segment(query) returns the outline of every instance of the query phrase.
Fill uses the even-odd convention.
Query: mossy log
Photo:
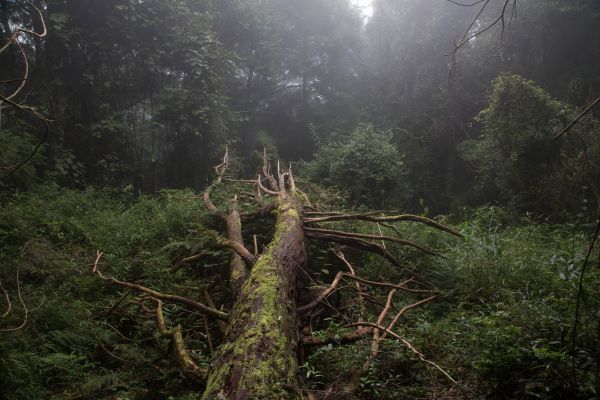
[[[234,399],[238,400],[255,399],[267,400],[274,399],[299,399],[299,368],[296,356],[298,343],[296,299],[296,279],[299,268],[306,264],[306,252],[301,215],[302,207],[293,196],[281,192],[278,196],[277,217],[275,234],[267,249],[256,262],[239,290],[230,318],[229,326],[225,335],[224,342],[212,363],[203,400]]]

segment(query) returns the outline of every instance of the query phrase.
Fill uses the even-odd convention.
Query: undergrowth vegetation
[[[191,383],[180,373],[167,345],[142,305],[120,306],[129,293],[104,283],[90,272],[98,249],[103,252],[103,273],[133,282],[143,279],[146,285],[163,291],[201,299],[203,290],[209,288],[218,306],[226,302],[221,266],[228,262],[227,252],[216,250],[200,264],[189,266],[176,273],[170,268],[174,258],[192,255],[214,241],[214,220],[203,211],[198,198],[190,191],[166,191],[156,198],[135,197],[126,191],[73,191],[48,186],[39,191],[3,198],[0,213],[0,278],[11,299],[12,311],[2,322],[1,329],[19,326],[25,314],[17,296],[17,272],[22,296],[28,310],[27,324],[16,332],[0,332],[0,399],[192,399],[201,389],[200,384]],[[441,291],[436,300],[405,315],[396,331],[461,383],[455,387],[436,371],[433,387],[427,369],[400,341],[385,339],[380,355],[360,382],[360,399],[430,398],[434,387],[439,398],[596,398],[598,383],[598,349],[599,271],[593,268],[586,274],[574,366],[570,352],[576,290],[589,232],[586,227],[544,224],[528,218],[515,221],[516,217],[498,208],[481,208],[467,218],[447,217],[465,235],[465,239],[451,238],[417,225],[402,225],[399,233],[439,251],[440,255],[424,257],[414,250],[401,250],[398,256]],[[347,348],[331,344],[305,351],[302,367],[305,380],[314,390],[347,376],[368,357],[370,341],[366,339]],[[167,306],[164,310],[169,322],[195,328],[184,333],[186,343],[199,364],[208,365],[212,346],[220,340],[214,322],[205,325],[201,315],[182,313],[180,306]],[[375,255],[357,256],[353,261],[363,277],[398,282],[404,274]],[[312,243],[310,268],[322,285],[328,283],[340,268],[326,247]],[[314,323],[315,336],[347,333],[344,319],[332,314]],[[267,243],[271,228],[251,226],[258,234],[258,243]],[[355,230],[370,233],[365,225],[355,222]],[[376,310],[367,310],[368,319],[376,318]],[[396,306],[411,299],[399,296]],[[229,194],[214,192],[216,200]],[[344,294],[332,301],[344,302]],[[213,334],[210,344],[206,328]]]

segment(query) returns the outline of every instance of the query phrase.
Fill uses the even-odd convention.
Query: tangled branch
[[[182,296],[167,294],[159,292],[141,285],[118,280],[112,277],[107,277],[102,274],[99,268],[99,263],[103,253],[97,250],[97,255],[93,267],[92,272],[98,275],[103,280],[119,286],[124,287],[148,294],[153,298],[164,301],[175,302],[184,304],[200,312],[222,320],[227,320],[229,316],[225,313],[216,309]]]
[[[509,4],[511,6],[511,13],[508,21],[509,25],[517,16],[517,0],[504,0],[500,13],[495,19],[481,28],[470,34],[470,33],[490,4],[491,0],[479,0],[472,3],[463,3],[452,0],[445,0],[451,3],[463,7],[474,7],[481,4],[480,8],[470,24],[461,37],[454,45],[454,49],[446,55],[453,55],[461,48],[473,39],[481,35],[499,24],[501,26],[500,43],[501,44],[503,40],[506,27],[506,22]]]

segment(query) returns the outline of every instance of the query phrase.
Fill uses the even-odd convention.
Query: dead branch
[[[3,81],[3,83],[10,82],[19,82],[19,86],[8,96],[4,96],[0,95],[0,116],[2,111],[2,104],[6,103],[15,108],[30,114],[44,123],[45,127],[45,133],[29,155],[24,159],[13,166],[3,167],[9,171],[1,176],[0,181],[12,175],[35,156],[47,139],[49,132],[49,127],[47,118],[30,107],[18,103],[12,100],[23,90],[29,78],[29,64],[27,56],[19,41],[20,34],[28,34],[40,38],[44,38],[47,34],[46,24],[40,9],[28,0],[25,0],[36,12],[42,25],[42,32],[38,33],[34,31],[23,28],[18,28],[4,46],[0,50],[0,55],[12,45],[16,45],[23,60],[25,69],[23,77],[17,80]]]
[[[308,227],[304,227],[305,231],[346,237],[379,240],[385,241],[389,241],[412,247],[430,255],[440,255],[428,248],[420,245],[412,241],[388,236],[382,235],[372,235],[362,234],[351,232],[347,232],[320,228]]]
[[[261,155],[263,162],[262,168],[263,174],[267,180],[269,186],[268,190],[276,193],[283,189],[279,187],[277,182],[271,173],[271,168],[266,151],[266,148],[263,148],[263,154]],[[262,187],[262,183],[260,179],[260,174],[259,177],[258,182],[264,192],[269,193],[266,188]]]
[[[485,1],[487,0],[479,0],[469,4],[463,3],[458,2],[453,0],[445,0],[453,4],[464,7],[472,7]]]
[[[207,256],[209,255],[209,251],[202,251],[201,253],[195,254],[195,255],[183,258],[178,261],[171,267],[170,272],[173,273],[177,272],[180,269],[184,266],[189,265],[194,262],[201,260]]]
[[[344,274],[345,277],[358,281],[371,286],[382,287],[399,290],[411,293],[436,293],[435,289],[430,290],[414,289],[404,286],[414,281],[412,278],[405,281],[399,284],[394,284],[386,282],[382,282],[372,281],[352,275],[348,274]]]
[[[17,42],[18,36],[22,33],[30,34],[39,38],[44,38],[47,34],[47,30],[46,26],[45,21],[41,12],[35,5],[28,0],[25,0],[25,2],[35,9],[42,24],[42,32],[38,33],[24,28],[19,28],[15,31],[11,37],[0,50],[0,54],[13,44]]]
[[[421,305],[431,301],[435,299],[437,297],[437,293],[427,298],[405,306],[398,312],[394,318],[390,323],[387,328],[388,330],[392,330],[403,314],[408,311]],[[385,336],[386,334],[385,332],[382,338],[382,340]]]
[[[324,337],[306,336],[302,337],[302,342],[303,346],[308,347],[315,347],[322,346],[330,344],[339,345],[343,345],[350,344],[365,338],[368,334],[372,333],[373,329],[369,327],[358,327],[357,330],[351,332],[340,336],[338,335],[328,335]]]
[[[10,300],[10,298],[7,291],[4,288],[0,281],[0,290],[2,290],[2,291],[7,303],[7,308],[5,312],[0,316],[0,318],[4,318],[5,317],[9,314],[12,309],[12,304]]]
[[[360,307],[360,319],[364,319],[365,313],[366,315],[366,310],[364,302],[364,294],[361,287],[359,281],[355,280],[355,286],[358,296],[359,303]],[[342,261],[349,271],[350,275],[356,277],[354,269],[350,262],[346,259],[344,253],[339,249],[337,249],[333,252],[336,257]],[[356,328],[359,329],[361,328]]]
[[[464,237],[461,233],[453,229],[426,217],[410,214],[405,214],[393,216],[377,216],[370,214],[342,214],[340,215],[332,215],[323,217],[309,218],[303,218],[303,222],[310,223],[344,221],[358,221],[356,220],[371,222],[415,222],[424,224],[459,237]]]
[[[338,272],[329,287],[325,290],[315,299],[306,305],[299,307],[297,311],[301,314],[303,314],[315,308],[335,291],[339,284],[342,278],[346,278],[372,286],[388,288],[395,290],[400,290],[406,292],[419,294],[424,293],[436,293],[432,290],[425,290],[408,288],[405,285],[413,281],[413,278],[399,284],[394,284],[386,282],[382,282],[370,281],[349,273]]]
[[[241,222],[252,221],[268,217],[273,217],[273,212],[276,208],[276,204],[272,203],[269,203],[262,206],[258,211],[250,213],[244,213],[240,214]]]
[[[272,190],[264,186],[261,181],[261,175],[259,174],[257,178],[258,185],[261,191],[262,191],[268,194],[274,195],[278,195],[279,193],[279,191]]]
[[[598,104],[600,103],[600,97],[597,97],[592,103],[588,105],[584,111],[580,114],[572,121],[558,134],[554,137],[554,141],[558,139],[566,133],[576,124],[587,114]]]
[[[160,299],[155,299],[157,303],[156,316],[156,322],[157,328],[163,337],[170,338],[173,342],[175,355],[180,366],[185,373],[195,379],[204,380],[207,374],[207,370],[198,366],[193,359],[187,350],[184,343],[180,324],[171,329],[167,329],[163,313],[162,302]]]
[[[204,290],[203,293],[204,296],[206,301],[210,308],[217,309],[216,305],[214,304],[213,300],[208,291],[209,290]],[[223,334],[225,334],[227,328],[227,324],[223,321],[221,320],[217,320],[217,324],[220,332]]]
[[[219,246],[232,249],[236,254],[240,256],[246,265],[251,266],[255,263],[255,256],[241,243],[231,240],[227,239],[223,239],[219,241]]]
[[[135,340],[130,338],[125,335],[118,329],[109,323],[107,322],[104,323],[111,329],[120,337],[125,340],[129,342],[135,342]]]
[[[389,330],[385,327],[373,323],[361,321],[360,322],[352,323],[345,326],[345,327],[364,326],[368,326],[379,329],[398,340],[399,340],[412,352],[416,355],[419,360],[434,367],[439,371],[453,383],[458,385],[458,382],[453,378],[442,368],[435,363],[431,361],[426,359],[424,355],[417,350],[412,344],[405,339],[394,332]]]
[[[379,352],[380,342],[381,340],[379,328],[374,328],[373,331],[371,347],[371,353],[363,365],[352,373],[352,376],[349,383],[346,388],[346,393],[354,393],[358,388],[360,379],[368,370],[372,362],[377,356]],[[385,305],[380,314],[375,325],[378,326],[382,324],[393,304],[393,297],[397,289],[393,289],[388,293]]]
[[[290,190],[293,192],[291,193],[296,192],[297,189],[296,186],[293,175],[292,169],[292,165],[290,162],[289,167],[288,174],[288,178],[290,185]]]
[[[403,267],[396,258],[391,255],[388,251],[378,244],[368,242],[357,238],[326,234],[308,231],[304,231],[307,237],[329,242],[341,244],[361,250],[374,253],[381,255],[389,261],[393,265],[398,268],[402,268]]]
[[[205,206],[207,210],[224,219],[224,214],[220,213],[217,208],[210,199],[210,194],[213,189],[222,182],[223,176],[227,169],[229,165],[229,155],[228,148],[226,145],[226,149],[221,163],[214,167],[215,172],[217,177],[215,181],[210,185],[206,189],[203,194],[203,198]]]
[[[93,267],[92,272],[96,274],[103,280],[119,286],[124,287],[145,293],[158,300],[180,303],[187,305],[200,312],[217,318],[223,320],[227,320],[229,316],[225,313],[216,309],[207,306],[203,304],[181,296],[166,294],[159,292],[141,285],[118,280],[112,277],[107,277],[102,274],[99,268],[99,261],[103,254],[102,252],[98,251],[96,259]]]
[[[485,0],[477,1],[471,4],[467,4],[456,2],[458,1],[446,0],[454,4],[465,7],[471,7],[483,3],[479,10],[459,41],[454,45],[454,49],[446,55],[453,55],[461,48],[473,39],[477,37],[496,26],[500,23],[501,29],[500,40],[500,44],[502,43],[506,26],[506,18],[508,5],[512,3],[512,10],[509,22],[509,25],[516,16],[517,0],[504,0],[504,2],[500,14],[494,20],[472,34],[469,34],[492,0]]]
[[[341,280],[345,274],[342,272],[338,272],[335,277],[333,281],[327,289],[325,290],[316,298],[313,301],[306,305],[298,308],[298,313],[303,314],[313,309],[319,305],[323,301],[333,293]]]
[[[22,306],[24,311],[23,318],[22,322],[17,326],[12,328],[8,328],[0,329],[0,332],[13,332],[23,329],[27,323],[28,319],[29,311],[22,297],[20,285],[20,281],[19,276],[20,269],[18,266],[16,273],[17,295],[18,299]],[[7,316],[11,309],[9,309],[6,314]],[[7,299],[9,294],[6,294]]]

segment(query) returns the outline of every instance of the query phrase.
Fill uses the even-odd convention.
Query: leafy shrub
[[[120,290],[106,284],[89,272],[96,250],[104,251],[103,269],[107,274],[134,280],[144,276],[152,286],[162,289],[175,279],[164,271],[170,263],[161,247],[172,241],[186,241],[196,236],[202,216],[201,209],[188,191],[166,191],[158,198],[141,197],[136,201],[128,191],[90,189],[83,191],[66,190],[55,186],[47,186],[35,191],[0,198],[0,280],[13,300],[13,313],[0,320],[0,328],[19,326],[24,312],[16,299],[16,272],[18,268],[22,295],[30,311],[28,321],[23,329],[15,332],[0,332],[0,397],[14,399],[51,399],[80,398],[84,399],[145,398],[152,392],[161,398],[193,389],[181,376],[175,362],[171,362],[162,339],[156,337],[154,322],[121,315],[110,315],[106,312],[122,294]],[[190,337],[189,342],[202,358],[203,341]],[[198,278],[183,275],[174,281],[184,286],[193,286],[188,280]],[[168,318],[177,318],[177,309],[169,307],[164,309]],[[4,313],[5,303],[2,297],[0,308]],[[107,324],[120,329],[120,334]]]
[[[407,186],[403,177],[404,171],[403,156],[392,143],[391,136],[388,132],[376,130],[373,125],[359,125],[349,136],[324,146],[317,152],[315,160],[308,165],[307,172],[313,181],[340,188],[348,193],[350,202],[355,205],[362,204],[376,207],[391,204],[400,204],[402,199],[407,197]]]
[[[463,157],[474,164],[478,171],[478,185],[485,200],[497,200],[516,210],[561,215],[567,210],[575,210],[583,200],[590,200],[598,178],[598,172],[594,169],[600,161],[600,142],[597,137],[599,130],[598,124],[591,121],[576,126],[569,134],[577,139],[553,140],[554,136],[576,115],[570,106],[556,100],[533,82],[516,75],[507,75],[497,77],[492,84],[493,91],[488,106],[476,118],[482,125],[482,135],[477,139],[463,142],[461,146]],[[572,195],[579,192],[579,196]]]

